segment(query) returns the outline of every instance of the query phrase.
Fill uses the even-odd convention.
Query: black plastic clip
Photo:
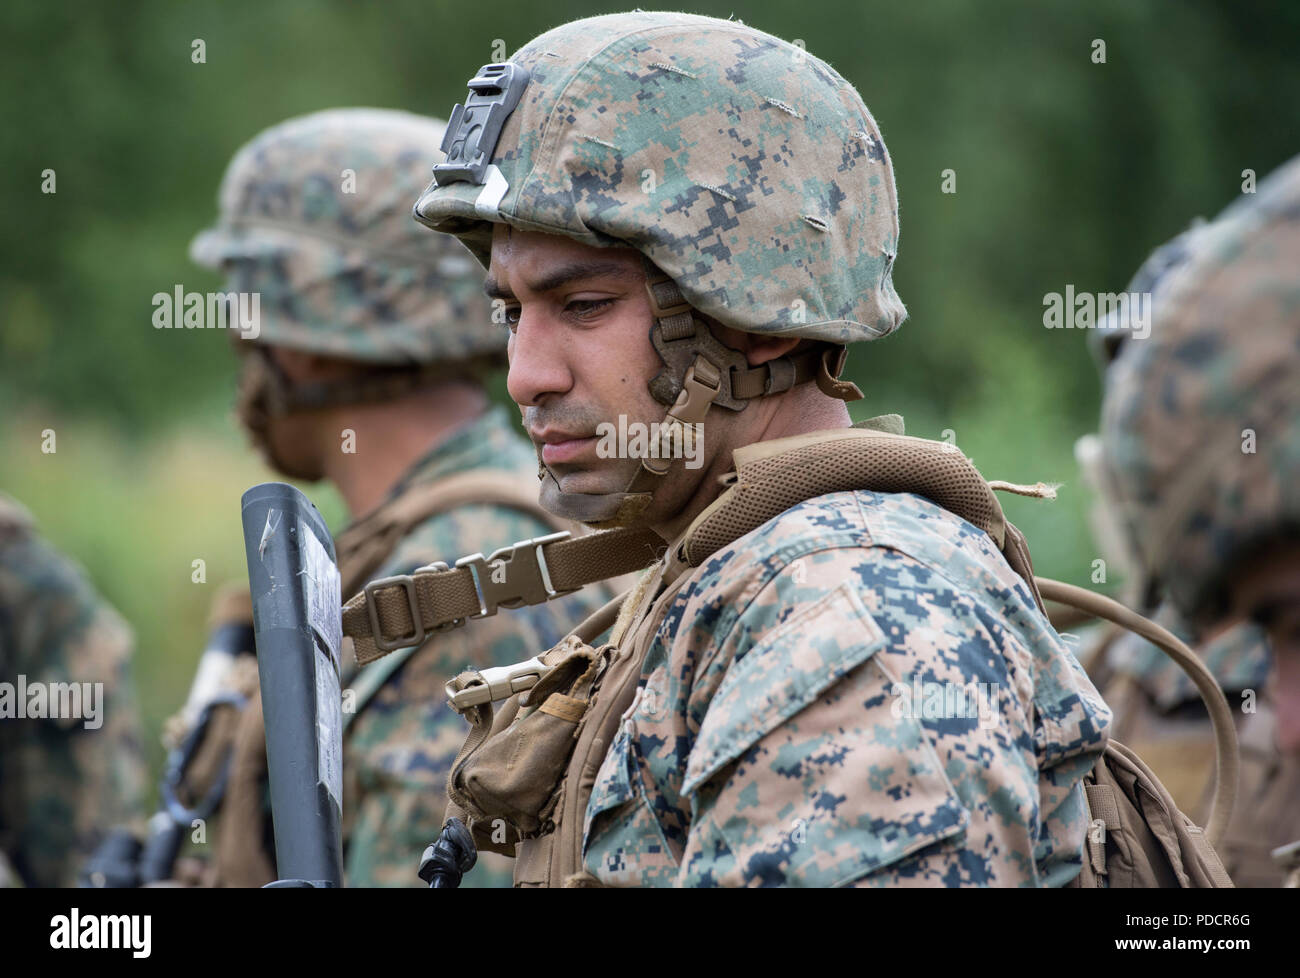
[[[441,186],[460,181],[483,185],[505,120],[517,105],[531,77],[526,67],[510,62],[485,64],[467,84],[470,90],[464,104],[456,104],[447,126],[441,148],[447,159],[433,167],[434,181]]]

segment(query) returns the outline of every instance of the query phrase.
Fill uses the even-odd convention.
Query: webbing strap
[[[473,504],[490,504],[509,507],[525,512],[558,529],[565,524],[538,505],[535,489],[521,484],[515,473],[488,469],[458,472],[436,481],[409,486],[394,498],[347,528],[336,539],[342,593],[349,596],[359,590],[415,526],[438,514]],[[352,677],[344,676],[354,695],[352,709],[344,714],[343,727],[345,731],[379,689],[410,657],[419,646],[408,646],[392,655],[381,664]]]
[[[353,638],[357,662],[362,665],[394,649],[422,643],[429,633],[461,624],[466,620],[492,614],[499,608],[538,603],[599,581],[642,569],[657,560],[664,550],[664,541],[650,529],[617,529],[574,539],[562,534],[520,542],[484,557],[480,554],[460,560],[454,569],[431,565],[408,575],[374,581],[343,605],[343,633]]]
[[[483,504],[504,506],[525,512],[560,531],[568,525],[539,506],[535,485],[521,483],[517,473],[489,469],[458,472],[433,482],[413,485],[385,504],[342,531],[335,540],[344,596],[356,593],[414,527],[435,515],[467,505]]]
[[[990,533],[1038,600],[1025,548],[1005,547],[1009,530],[991,490],[965,458],[932,442],[854,429],[812,433],[736,450],[735,460],[742,477],[695,519],[683,542],[683,553],[690,566],[698,566],[714,550],[760,525],[796,503],[834,490],[869,489],[939,495],[938,503]],[[489,556],[464,557],[454,569],[434,564],[409,576],[375,581],[343,607],[343,631],[354,639],[357,662],[363,664],[396,649],[420,643],[431,630],[459,626],[465,619],[494,613],[497,607],[538,603],[593,582],[645,568],[664,552],[664,541],[647,528],[619,528],[575,540],[552,537],[523,541]],[[800,469],[796,474],[781,468],[746,475],[763,453],[775,453]],[[840,462],[830,478],[807,460],[830,453]],[[755,489],[774,484],[775,491],[753,499]],[[967,486],[964,492],[939,491],[951,484]],[[856,469],[846,465],[850,456],[859,460]]]
[[[1087,834],[1087,850],[1092,871],[1098,875],[1107,874],[1105,847],[1106,833],[1118,831],[1121,826],[1120,813],[1112,785],[1107,784],[1085,783],[1085,800],[1090,816]]]

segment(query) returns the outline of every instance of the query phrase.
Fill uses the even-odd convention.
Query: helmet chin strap
[[[538,449],[541,506],[555,514],[601,529],[637,525],[674,462],[669,451],[671,444],[685,444],[715,405],[739,413],[753,399],[782,393],[796,385],[815,380],[823,394],[846,401],[860,399],[863,393],[853,383],[837,379],[847,356],[846,346],[826,347],[780,357],[751,369],[743,352],[725,346],[686,301],[676,284],[648,260],[646,286],[654,319],[650,338],[666,368],[647,384],[654,399],[670,406],[658,428],[662,450],[659,458],[644,457],[624,490],[607,493],[565,493],[554,474],[544,462]]]

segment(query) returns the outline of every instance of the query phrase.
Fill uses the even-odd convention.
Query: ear
[[[744,349],[748,363],[751,367],[758,366],[790,353],[802,340],[798,337],[791,337],[771,336],[745,333],[749,343]]]
[[[273,360],[288,379],[297,383],[305,383],[335,380],[352,376],[358,372],[358,365],[350,361],[320,355],[315,353],[291,349],[282,346],[270,345],[268,349]]]
[[[726,346],[744,353],[750,367],[758,366],[788,354],[803,341],[798,337],[784,337],[750,333],[724,326],[709,317],[708,323],[715,336]]]
[[[276,345],[268,345],[266,348],[271,359],[279,369],[291,382],[305,382],[317,379],[319,357],[313,354]]]

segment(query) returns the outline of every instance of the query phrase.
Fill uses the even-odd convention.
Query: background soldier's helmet
[[[1151,296],[1147,319],[1139,325],[1150,328],[1158,319],[1153,309],[1167,288],[1176,278],[1176,273],[1187,264],[1207,225],[1203,218],[1198,218],[1185,230],[1169,241],[1156,248],[1140,267],[1126,287],[1126,293],[1130,295],[1139,294]],[[1103,372],[1118,356],[1123,345],[1132,335],[1133,327],[1139,324],[1121,314],[1122,310],[1113,312],[1089,334],[1089,344],[1094,356]]]
[[[440,161],[444,122],[403,112],[377,109],[339,109],[299,117],[267,129],[238,151],[227,169],[219,193],[218,225],[195,238],[190,255],[198,263],[225,271],[229,290],[260,293],[259,342],[379,365],[413,365],[503,356],[508,333],[491,323],[480,270],[451,238],[428,235],[409,221],[410,202],[428,182],[430,163]]]
[[[659,331],[652,335],[667,368],[649,386],[674,421],[697,422],[711,405],[739,411],[749,401],[815,378],[824,393],[850,400],[861,392],[835,378],[843,367],[843,344],[886,336],[906,317],[890,278],[900,235],[893,171],[878,127],[855,89],[831,67],[799,47],[739,23],[685,14],[636,12],[578,20],[535,38],[504,64],[484,66],[448,125],[447,160],[415,207],[417,221],[460,238],[485,267],[489,263],[492,223],[565,236],[590,246],[633,246],[657,267],[648,271]],[[839,346],[775,365],[761,377],[739,377],[745,366],[694,329],[692,310],[739,331],[805,338]],[[683,405],[690,367],[719,389],[702,408]],[[594,518],[602,507],[573,500],[564,514],[599,525],[630,521],[633,511]],[[628,490],[646,504],[649,477]]]
[[[1256,548],[1300,530],[1300,158],[1295,158],[1261,184],[1256,195],[1239,200],[1199,233],[1191,257],[1162,294],[1150,337],[1127,342],[1107,375],[1102,430],[1108,464],[1115,474],[1117,498],[1133,533],[1145,572],[1157,580],[1182,612],[1200,623],[1222,612],[1222,587],[1235,562],[1249,558]]]

